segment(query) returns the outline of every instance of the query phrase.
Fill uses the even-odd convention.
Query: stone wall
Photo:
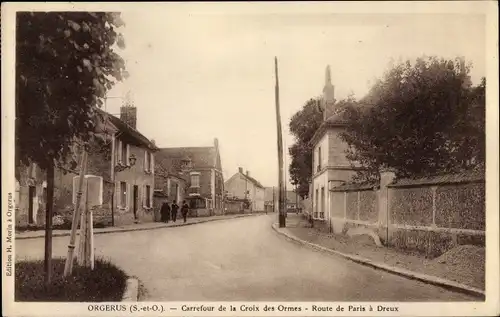
[[[484,176],[468,177],[463,175],[459,177],[449,177],[443,176],[426,179],[394,181],[394,177],[383,178],[379,188],[372,189],[368,186],[352,184],[333,188],[331,193],[332,211],[331,218],[316,226],[328,228],[336,234],[345,233],[351,228],[366,228],[367,232],[375,232],[386,245],[407,251],[420,253],[431,258],[438,256],[456,245],[464,244],[485,245],[485,189]]]

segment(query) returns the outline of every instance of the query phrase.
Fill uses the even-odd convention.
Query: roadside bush
[[[126,287],[127,276],[125,272],[108,261],[96,258],[94,270],[79,266],[75,263],[72,275],[66,278],[63,277],[65,259],[53,259],[53,265],[52,282],[47,288],[44,283],[44,264],[43,260],[17,262],[15,266],[15,301],[47,301],[70,302],[102,302],[107,301],[112,302],[121,301]]]

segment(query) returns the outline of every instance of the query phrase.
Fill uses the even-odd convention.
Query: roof
[[[137,145],[142,145],[152,150],[158,150],[154,143],[153,143],[146,137],[137,130],[124,122],[119,118],[101,109],[97,108],[97,112],[110,122],[121,132],[122,132],[122,136],[126,137],[136,142]]]
[[[156,174],[160,176],[174,176],[185,180],[186,175],[182,173],[181,160],[165,155],[160,149],[155,155],[155,166]]]
[[[329,191],[355,191],[372,190],[377,189],[379,185],[378,183],[346,183],[341,185],[340,185],[333,188]]]
[[[347,123],[346,122],[343,118],[342,112],[334,114],[324,121],[316,131],[309,143],[314,146],[321,138],[328,129],[341,127],[345,127]]]
[[[215,147],[180,147],[178,148],[160,148],[158,153],[162,158],[163,160],[168,161],[174,165],[180,170],[180,164],[182,160],[190,160],[192,165],[192,169],[209,168],[216,168],[216,151]]]
[[[265,188],[262,184],[252,177],[245,174],[239,173],[245,177],[243,178],[245,178],[252,183],[257,187],[265,189]]]

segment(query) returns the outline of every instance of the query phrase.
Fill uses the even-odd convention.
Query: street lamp
[[[120,172],[130,168],[135,165],[137,159],[135,155],[133,153],[129,158],[129,165],[122,165],[122,164],[114,166],[115,172]]]

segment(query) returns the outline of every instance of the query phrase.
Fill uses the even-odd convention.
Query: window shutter
[[[118,163],[122,163],[122,142],[120,139],[118,142],[118,148],[116,152],[117,154],[117,161]]]
[[[153,198],[154,190],[153,186],[150,186],[149,196],[150,194],[149,201],[149,206],[147,207],[152,207],[153,205]]]
[[[154,170],[155,166],[154,161],[154,154],[152,153],[150,153],[151,163],[151,170],[152,174],[154,174]]]
[[[115,194],[114,201],[114,207],[120,206],[121,208],[120,193],[120,183],[121,182],[117,181],[115,183],[115,187],[114,196]]]
[[[147,203],[146,195],[147,191],[146,190],[146,185],[143,185],[142,188],[142,193],[141,198],[142,196],[143,206],[146,207],[147,207],[146,201]]]
[[[129,208],[131,199],[130,191],[131,193],[131,185],[127,183],[126,186],[126,203],[124,207],[127,209],[128,212]]]
[[[130,166],[130,159],[129,161],[130,153],[130,146],[128,143],[126,146],[126,159],[125,157],[126,165],[129,166]]]

